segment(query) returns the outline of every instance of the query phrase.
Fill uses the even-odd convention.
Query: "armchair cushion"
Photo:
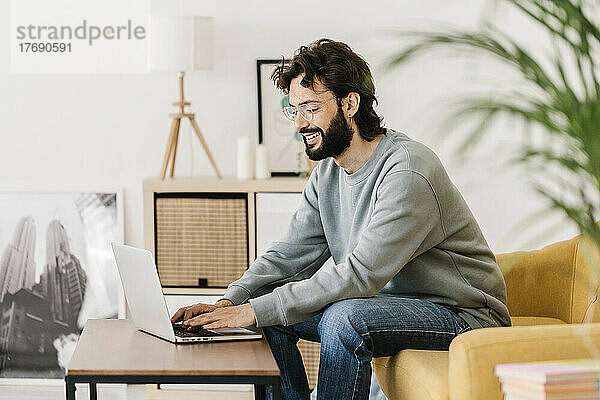
[[[511,321],[513,326],[522,326],[545,325],[555,325],[566,324],[565,322],[559,319],[546,317],[511,317]]]
[[[405,400],[413,399],[426,400],[448,400],[448,351],[414,350],[404,350],[392,357],[373,358],[373,364],[379,383],[387,398]]]
[[[582,321],[572,321],[573,292],[578,237],[570,240],[556,243],[535,251],[509,253],[496,255],[496,259],[505,279],[507,294],[507,306],[511,316],[532,316],[556,318],[569,323]]]

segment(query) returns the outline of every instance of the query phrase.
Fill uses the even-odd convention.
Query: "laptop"
[[[193,343],[207,341],[239,340],[262,339],[262,334],[248,328],[221,328],[208,330],[204,329],[189,332],[179,324],[172,324],[152,254],[150,251],[129,246],[111,243],[112,248],[133,323],[139,330],[174,343]]]

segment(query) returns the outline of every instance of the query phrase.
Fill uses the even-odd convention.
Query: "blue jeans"
[[[307,377],[297,345],[299,338],[321,343],[320,362],[318,374],[317,399],[368,399],[371,379],[371,361],[373,357],[391,356],[404,349],[447,350],[452,340],[459,334],[471,329],[464,320],[448,308],[425,300],[405,298],[379,294],[375,297],[343,300],[330,304],[322,312],[307,320],[290,326],[272,326],[262,328],[281,373],[283,398],[287,400],[308,400],[310,395]]]

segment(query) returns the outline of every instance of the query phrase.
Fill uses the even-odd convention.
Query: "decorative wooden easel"
[[[222,179],[221,175],[203,136],[195,120],[195,113],[185,113],[185,106],[191,106],[191,103],[184,100],[183,84],[184,72],[180,72],[178,77],[179,81],[179,101],[171,103],[180,108],[179,113],[169,114],[169,115],[173,120],[171,126],[170,133],[160,174],[160,179],[164,180],[169,163],[171,164],[170,177],[172,178],[174,174],[175,161],[177,150],[181,121],[184,118],[188,118],[206,153],[218,178]]]

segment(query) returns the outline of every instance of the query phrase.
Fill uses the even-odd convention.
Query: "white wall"
[[[323,36],[345,41],[366,58],[374,69],[380,103],[379,110],[384,116],[388,126],[400,130],[432,147],[440,155],[453,179],[472,208],[493,250],[497,252],[534,247],[573,235],[576,231],[557,217],[514,231],[516,224],[532,213],[547,206],[529,188],[527,174],[521,169],[507,171],[499,166],[500,156],[514,154],[515,132],[504,126],[497,126],[495,136],[466,163],[453,156],[449,149],[456,132],[447,132],[448,139],[444,143],[434,136],[433,122],[440,113],[431,104],[440,96],[449,96],[473,84],[473,72],[488,72],[489,64],[461,64],[446,58],[420,60],[408,68],[385,75],[378,68],[383,57],[398,47],[386,31],[395,27],[429,27],[437,20],[474,27],[479,26],[483,17],[494,15],[510,33],[536,47],[545,46],[540,36],[531,33],[531,27],[505,10],[494,8],[495,2],[432,0],[415,2],[410,0],[362,1],[322,1],[306,0],[302,2],[223,0],[181,1],[153,0],[154,12],[179,8],[186,13],[215,16],[215,70],[197,72],[186,76],[186,93],[220,169],[226,176],[235,174],[235,154],[231,151],[237,138],[243,135],[257,138],[257,112],[255,59],[290,55],[295,48]],[[18,75],[9,73],[9,1],[1,0],[0,5],[0,109],[0,187],[106,187],[112,185],[125,188],[125,237],[128,244],[142,246],[142,179],[159,173],[170,123],[167,113],[174,112],[169,103],[176,100],[176,76],[167,73],[99,75]],[[198,142],[185,124],[178,154],[177,175],[211,175],[212,171]],[[557,221],[562,224],[545,232],[550,223]],[[528,240],[541,233],[548,233],[532,241]]]

